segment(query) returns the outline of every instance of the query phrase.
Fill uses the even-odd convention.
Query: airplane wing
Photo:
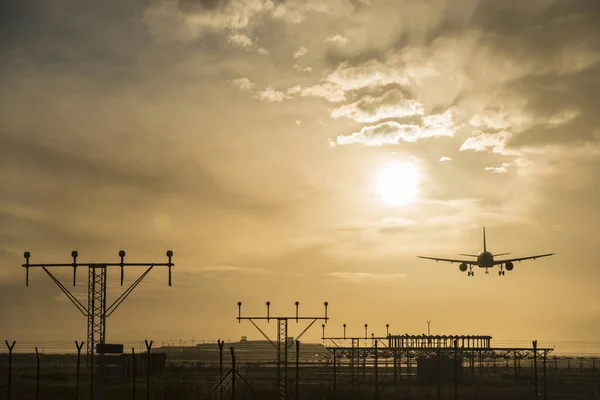
[[[417,256],[418,258],[427,259],[431,260],[448,262],[453,263],[464,263],[470,265],[477,265],[477,261],[475,260],[464,260],[452,259],[438,258],[421,256]]]
[[[538,258],[550,256],[554,255],[556,253],[547,253],[549,254],[545,254],[532,256],[517,258],[500,260],[496,260],[494,261],[494,265],[502,264],[508,262],[519,262],[525,260],[533,259],[534,260]]]

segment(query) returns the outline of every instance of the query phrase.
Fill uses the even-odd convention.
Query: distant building
[[[247,341],[247,336],[242,336],[240,342],[247,342],[248,340]]]

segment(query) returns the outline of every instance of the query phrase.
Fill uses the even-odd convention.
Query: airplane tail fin
[[[488,251],[487,250],[486,243],[486,238],[485,227],[483,227],[483,240],[484,252]]]

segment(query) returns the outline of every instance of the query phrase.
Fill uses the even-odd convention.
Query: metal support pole
[[[363,383],[366,382],[366,363],[367,353],[367,349],[365,346],[365,351],[364,351],[362,356],[363,368]]]
[[[132,371],[131,369],[132,377],[132,398],[135,399],[136,395],[136,363],[135,350],[133,346],[132,348]]]
[[[441,398],[441,390],[440,363],[441,359],[440,361],[441,353],[440,355],[440,350],[438,347],[437,352],[437,363],[436,367],[437,385],[437,399],[440,400]]]
[[[37,365],[36,370],[36,400],[39,400],[39,389],[40,369],[40,360],[37,346],[36,345],[35,349]]]
[[[458,368],[459,364],[458,355],[458,340],[454,339],[454,357],[455,361],[454,370],[454,399],[457,400],[458,398]]]
[[[337,359],[336,350],[334,347],[333,352],[333,387],[334,397],[336,396],[336,392],[337,376]]]
[[[151,349],[153,342],[153,341],[148,342],[146,339],[145,342],[147,351],[146,356],[147,354],[147,373],[146,392],[146,396],[147,400],[150,400],[150,386],[151,364]]]
[[[393,354],[393,360],[394,364],[393,366],[394,382],[396,383],[398,380],[398,358],[397,351],[398,350],[394,349]]]
[[[375,352],[374,363],[375,383],[375,400],[379,399],[378,372],[378,341],[375,341],[375,345],[374,348]]]
[[[232,360],[232,375],[231,400],[235,400],[235,392],[236,376],[237,372],[236,365],[236,360],[235,356],[234,349],[233,347],[230,347],[231,354]]]
[[[77,349],[77,360],[76,381],[76,397],[75,395],[76,400],[80,399],[79,398],[79,392],[80,372],[80,364],[81,350],[84,344],[84,342],[78,343],[76,340],[75,342]]]
[[[223,353],[224,341],[220,341],[220,339],[218,339],[219,353],[219,375],[220,383],[223,379]],[[220,385],[220,397],[218,397],[222,400],[223,394],[222,385]]]
[[[287,369],[288,351],[287,338],[288,318],[278,318],[278,357],[279,379],[279,394],[280,398],[285,399],[287,396]]]
[[[546,400],[547,396],[547,371],[546,366],[547,354],[547,350],[544,350],[543,361],[543,369],[544,389],[544,400]]]
[[[299,367],[300,363],[299,359],[300,349],[300,341],[296,341],[296,366],[295,395],[296,400],[300,399],[299,398]]]
[[[8,374],[8,389],[7,396],[8,400],[12,399],[11,398],[12,375],[12,351],[17,341],[13,341],[10,345],[8,341],[5,341],[7,347],[9,351]]]
[[[537,340],[532,341],[533,346],[533,350],[534,376],[534,383],[535,397],[537,400],[538,394],[538,386],[537,365]]]
[[[356,339],[352,339],[351,362],[352,389],[354,395],[356,392],[356,381],[358,373],[357,371],[359,367],[359,360],[357,346],[358,348],[359,343]]]

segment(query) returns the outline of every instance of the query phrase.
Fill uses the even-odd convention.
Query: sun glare
[[[418,168],[415,164],[408,162],[393,161],[388,163],[380,173],[377,184],[377,191],[382,201],[386,204],[395,206],[402,205],[407,205],[411,203],[417,198],[418,192],[418,187],[420,179]]]

